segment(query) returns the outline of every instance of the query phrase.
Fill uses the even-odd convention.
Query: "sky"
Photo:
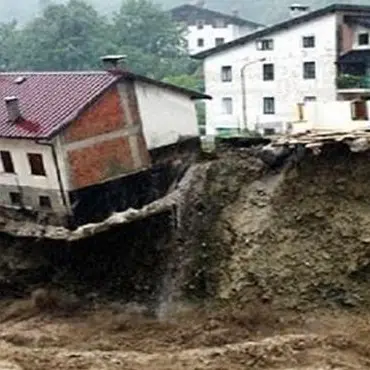
[[[211,9],[222,11],[229,13],[234,9],[239,10],[240,15],[245,18],[266,24],[271,24],[281,20],[288,16],[288,8],[291,3],[297,2],[293,0],[206,0],[206,6]],[[15,18],[22,23],[34,17],[38,14],[40,8],[40,4],[46,4],[52,2],[64,2],[68,0],[0,0],[0,21],[10,21]],[[101,12],[108,14],[118,9],[122,0],[85,0],[95,6]],[[154,0],[166,9],[185,3],[191,3],[193,0]],[[317,8],[333,3],[333,0],[306,0],[298,2],[312,7]],[[357,3],[370,5],[370,0],[334,0],[335,2],[350,3]]]

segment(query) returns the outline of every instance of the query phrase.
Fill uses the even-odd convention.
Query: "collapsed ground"
[[[77,295],[82,304],[75,305],[68,318],[60,317],[60,311],[45,312],[28,300],[12,300],[9,306],[5,301],[1,316],[0,359],[0,368],[45,369],[243,369],[251,368],[312,369],[364,369],[370,367],[370,317],[367,312],[370,304],[370,206],[369,202],[370,152],[352,153],[345,144],[326,145],[318,156],[308,150],[297,162],[288,158],[274,169],[262,161],[260,148],[247,148],[219,150],[215,158],[198,163],[194,172],[195,182],[179,201],[182,205],[176,215],[163,215],[161,224],[152,218],[146,232],[143,222],[128,230],[112,231],[108,238],[87,240],[76,252],[77,244],[68,245],[69,251],[66,256],[62,245],[48,245],[47,252],[41,240],[14,245],[14,240],[4,239],[2,271],[3,277],[2,290],[12,294],[12,283],[16,280],[19,297],[26,296],[34,289],[41,286],[54,286]],[[118,302],[132,298],[161,308],[161,321],[148,314],[146,308],[130,308]],[[38,264],[28,251],[32,245],[37,250]],[[62,262],[69,267],[62,271],[54,266]],[[81,297],[99,297],[88,304]],[[28,262],[21,267],[25,254]]]

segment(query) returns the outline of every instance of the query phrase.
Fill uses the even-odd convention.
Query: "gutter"
[[[36,143],[40,145],[44,145],[50,147],[51,149],[54,162],[56,169],[59,186],[61,193],[63,205],[65,206],[68,211],[69,209],[69,208],[67,200],[65,195],[65,191],[63,186],[60,169],[56,152],[54,145],[52,143],[44,142],[43,142],[36,140]]]

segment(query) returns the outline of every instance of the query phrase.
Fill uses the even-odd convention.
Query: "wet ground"
[[[204,309],[186,308],[161,321],[136,314],[125,312],[120,306],[100,308],[93,312],[82,312],[66,317],[56,314],[34,312],[27,301],[19,301],[3,309],[2,322],[0,326],[0,370],[92,369],[96,370],[137,369],[192,369],[228,369],[232,370],[261,369],[302,369],[306,370],[333,369],[370,369],[370,314],[352,313],[345,311],[319,311],[301,315],[290,312],[274,312],[264,306],[237,311],[226,309],[211,313]]]

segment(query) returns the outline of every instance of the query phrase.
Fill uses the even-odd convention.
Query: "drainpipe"
[[[55,166],[57,174],[58,181],[62,199],[63,204],[69,212],[69,208],[68,204],[64,190],[64,187],[62,182],[61,173],[55,148],[53,144],[51,143],[46,142],[36,141],[37,144],[44,145],[50,147],[52,152],[53,159]]]
[[[247,124],[246,101],[246,92],[245,75],[245,71],[246,67],[259,62],[263,62],[267,59],[265,58],[261,58],[247,63],[242,66],[240,71],[241,77],[241,82],[242,102],[242,108],[243,128],[245,129],[247,128]],[[241,131],[241,128],[238,129]]]

